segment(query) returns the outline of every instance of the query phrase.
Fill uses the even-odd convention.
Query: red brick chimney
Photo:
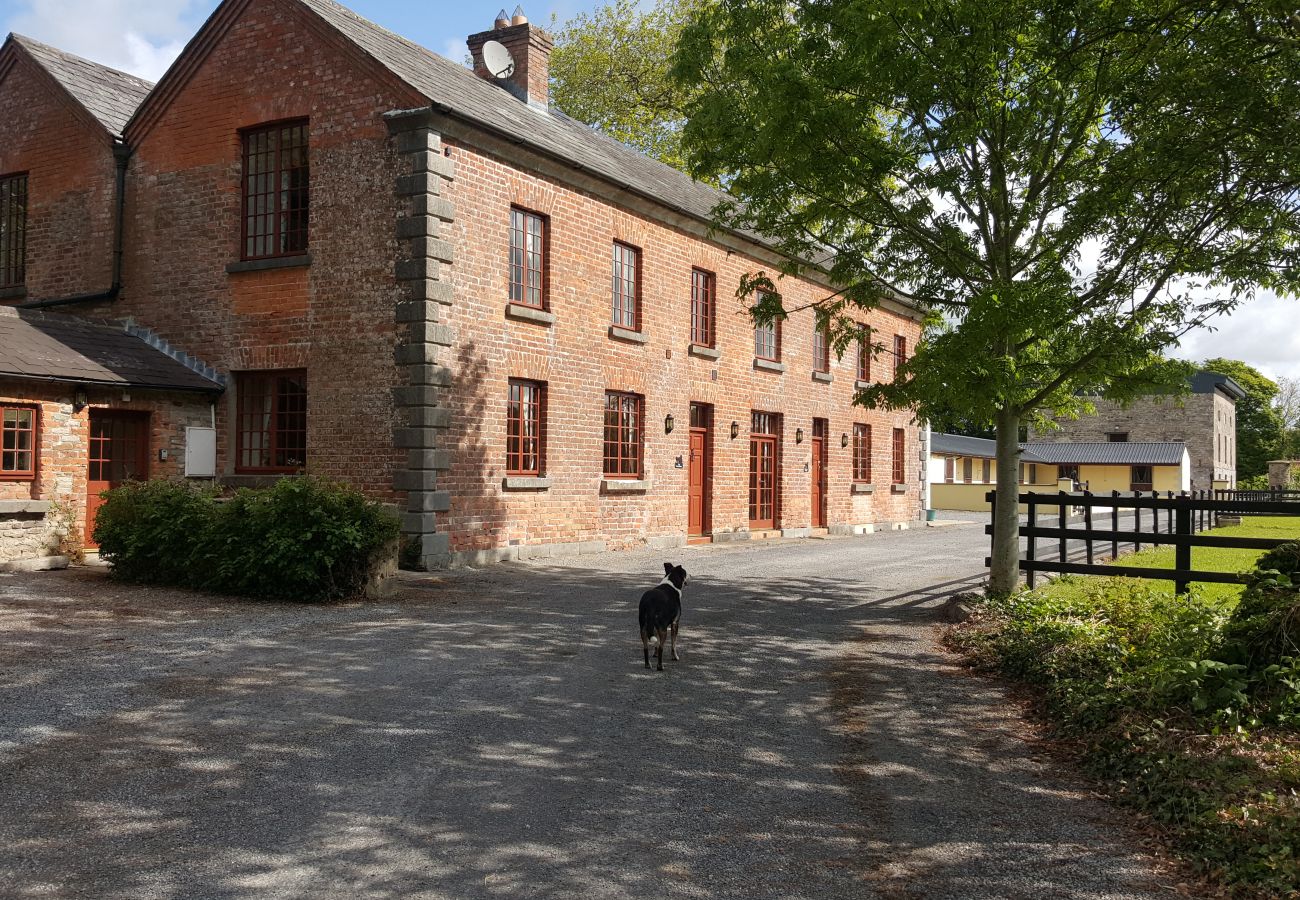
[[[473,60],[475,73],[486,80],[504,87],[519,99],[532,105],[546,108],[549,104],[549,57],[554,44],[551,36],[539,27],[530,24],[521,7],[517,7],[509,19],[503,9],[498,15],[492,30],[473,34],[466,39]],[[494,41],[504,46],[513,59],[513,68],[495,73],[488,70],[490,61],[485,61],[483,47],[489,41]]]

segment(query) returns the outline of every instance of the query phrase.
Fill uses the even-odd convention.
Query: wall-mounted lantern
[[[730,426],[730,435],[733,440],[737,438],[739,434],[739,425],[737,421],[733,421]]]
[[[669,434],[674,430],[675,422],[674,417],[671,412],[665,416],[664,425],[665,433]]]
[[[88,397],[86,389],[79,385],[74,391],[73,406],[75,412],[80,412],[88,406]]]
[[[798,428],[795,435],[796,443],[801,444],[804,439],[804,432],[802,428]]]
[[[841,447],[843,448],[849,446],[849,435],[846,433],[842,433],[841,442]]]

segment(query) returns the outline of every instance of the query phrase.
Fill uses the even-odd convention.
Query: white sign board
[[[216,430],[210,427],[186,427],[185,468],[184,473],[186,477],[216,477]]]

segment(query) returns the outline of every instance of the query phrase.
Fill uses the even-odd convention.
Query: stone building
[[[1237,438],[1236,433],[1236,402],[1245,397],[1245,391],[1230,377],[1204,370],[1191,378],[1186,395],[1154,395],[1138,399],[1127,406],[1098,398],[1093,400],[1097,414],[1076,420],[1058,419],[1056,429],[1035,432],[1032,440],[1044,442],[1178,442],[1186,445],[1191,461],[1191,490],[1236,487]]]
[[[863,383],[886,377],[920,337],[921,313],[898,302],[860,316],[871,351],[834,359],[808,311],[756,330],[735,294],[743,273],[778,270],[781,259],[761,235],[711,229],[711,212],[723,195],[548,108],[549,36],[520,17],[470,37],[474,72],[386,31],[329,0],[225,0],[124,124],[115,147],[120,189],[87,199],[103,222],[120,221],[120,277],[102,297],[68,296],[76,289],[29,278],[9,301],[149,329],[150,339],[226,387],[213,412],[216,478],[227,484],[256,484],[305,471],[346,480],[403,508],[403,531],[425,566],[617,548],[906,525],[921,515],[920,430],[907,413],[862,410],[851,403]],[[85,173],[110,170],[72,154],[57,162],[69,183],[40,199],[32,154],[11,148],[9,117],[0,117],[0,174],[30,172],[27,255],[31,274],[57,269],[32,226],[38,201],[53,209]],[[24,134],[39,134],[54,105],[0,68],[0,103],[31,110]],[[833,294],[835,287],[816,273],[777,282],[793,307]],[[99,92],[118,97],[110,74],[84,69]],[[513,63],[493,76],[483,47]],[[33,44],[11,37],[5,51],[15,56]],[[155,427],[151,442],[177,440]]]

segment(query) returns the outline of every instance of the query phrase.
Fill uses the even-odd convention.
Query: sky
[[[217,0],[0,0],[0,33],[15,31],[102,63],[156,81],[217,4]],[[1214,330],[1202,329],[1188,335],[1170,355],[1195,360],[1218,356],[1245,360],[1270,377],[1284,376],[1300,380],[1300,300],[1285,300],[1265,291],[1213,323]],[[465,36],[490,28],[503,0],[451,2],[444,0],[343,0],[351,9],[391,30],[461,63],[465,56]],[[533,23],[550,24],[553,15],[560,21],[602,4],[597,0],[549,0],[521,3]],[[509,13],[519,0],[505,4]]]

